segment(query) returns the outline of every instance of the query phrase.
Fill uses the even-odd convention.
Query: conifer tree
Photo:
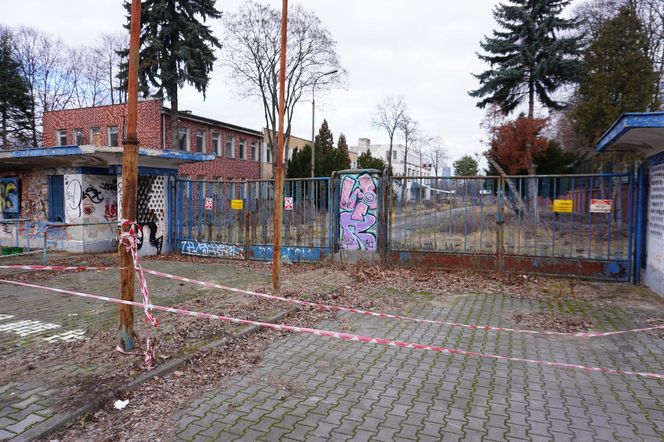
[[[526,99],[528,104],[528,117],[533,118],[536,97],[546,108],[559,109],[563,106],[551,96],[560,86],[576,80],[580,40],[579,36],[564,36],[568,32],[574,30],[579,24],[576,20],[564,19],[560,17],[564,8],[570,4],[570,0],[507,0],[507,3],[501,3],[494,10],[493,15],[501,30],[494,30],[491,37],[486,36],[481,45],[486,54],[477,56],[491,66],[488,70],[475,76],[479,81],[480,85],[479,89],[469,92],[471,96],[482,99],[477,104],[482,108],[490,104],[497,104],[507,113],[512,111]]]
[[[142,93],[147,97],[150,93],[150,87],[156,88],[155,97],[165,97],[170,101],[171,111],[171,146],[174,150],[178,144],[178,89],[186,83],[194,86],[196,90],[205,94],[216,57],[214,50],[221,47],[219,40],[213,35],[209,26],[204,23],[207,19],[216,19],[221,17],[221,12],[215,8],[215,0],[143,0],[141,4],[141,39],[139,82]],[[124,62],[119,75],[126,86],[128,64]],[[131,6],[129,1],[125,1],[124,6],[128,13],[125,28],[129,28],[129,13]],[[129,50],[118,52],[127,60]]]
[[[653,64],[645,50],[647,40],[640,20],[631,6],[624,6],[616,16],[601,27],[596,39],[592,41],[585,53],[581,71],[578,95],[579,103],[571,114],[578,132],[582,134],[590,146],[623,112],[641,112],[651,109],[655,104],[658,78],[653,69]]]
[[[339,139],[339,148],[334,147],[333,135],[329,128],[327,121],[324,120],[315,139],[315,146],[316,152],[315,176],[320,177],[329,177],[333,171],[343,170],[350,168],[350,161],[345,136],[341,135]],[[295,149],[293,155],[287,165],[287,178],[305,178],[311,176],[311,145],[306,145],[301,149]]]
[[[0,149],[9,149],[13,147],[23,146],[29,141],[31,117],[31,99],[28,83],[21,74],[21,65],[15,56],[12,50],[11,35],[8,31],[0,30]]]

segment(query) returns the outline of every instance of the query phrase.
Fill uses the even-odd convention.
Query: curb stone
[[[162,377],[174,371],[188,361],[192,354],[174,359],[158,366],[154,369],[144,373],[124,385],[113,390],[100,394],[97,398],[78,408],[70,411],[58,413],[27,431],[14,437],[10,442],[19,442],[30,441],[41,438],[71,424],[77,419],[87,414],[94,413],[104,407],[104,405],[115,398],[122,392],[133,389],[158,376]],[[214,341],[202,347],[194,354],[213,349],[223,348],[231,341],[245,337],[254,333],[259,330],[260,326],[250,326],[228,337]],[[300,309],[295,307],[268,318],[265,322],[276,322]]]

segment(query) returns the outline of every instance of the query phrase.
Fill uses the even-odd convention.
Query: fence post
[[[504,185],[504,178],[500,175],[498,178],[498,197],[496,200],[497,205],[496,226],[496,264],[498,272],[504,272],[504,193],[505,192]]]
[[[44,242],[43,261],[43,265],[47,265],[48,261],[47,252],[47,243],[48,227],[46,226],[44,230]]]
[[[327,197],[328,199],[327,208],[328,212],[327,216],[328,220],[328,244],[330,257],[332,261],[334,261],[337,232],[336,223],[338,219],[338,214],[336,210],[335,192],[334,187],[336,171],[332,171],[328,185],[328,193]]]
[[[249,237],[250,231],[250,222],[251,210],[249,194],[249,185],[247,180],[245,180],[244,185],[244,209],[245,239],[245,248],[244,259],[248,260],[249,249],[250,243]]]
[[[388,261],[388,215],[389,207],[388,203],[391,183],[389,174],[388,174],[387,170],[383,170],[382,177],[382,190],[380,210],[381,211],[380,216],[381,223],[380,228],[380,243],[379,250],[382,265],[387,265]]]

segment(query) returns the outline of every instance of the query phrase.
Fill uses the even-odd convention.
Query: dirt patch
[[[648,327],[653,327],[664,326],[664,318],[652,318],[646,320]],[[658,329],[649,331],[649,335],[650,334],[655,337],[660,339],[664,339],[664,328],[662,329]]]
[[[517,323],[526,327],[558,332],[570,333],[586,331],[591,329],[593,325],[593,321],[587,318],[576,315],[545,312],[533,312],[531,313],[517,313],[512,315],[511,319]]]
[[[123,410],[114,410],[111,403],[93,415],[79,421],[72,425],[63,433],[57,436],[60,441],[94,440],[105,441],[128,440],[141,441],[172,440],[177,431],[176,425],[171,418],[172,413],[176,412],[182,405],[188,403],[215,388],[226,379],[237,374],[247,372],[253,367],[260,364],[264,350],[273,341],[284,334],[272,331],[260,331],[239,341],[232,341],[225,348],[192,355],[185,365],[176,371],[162,378],[155,378],[143,384],[134,390],[121,393],[117,399],[129,400],[128,406]],[[330,318],[329,314],[311,311],[301,311],[290,316],[285,320],[289,323],[304,327],[312,326],[318,320]],[[291,395],[302,394],[305,388],[298,384],[293,384],[272,376],[262,382],[267,382],[284,391],[283,400],[287,400]]]

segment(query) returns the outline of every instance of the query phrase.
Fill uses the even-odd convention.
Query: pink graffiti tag
[[[356,178],[349,176],[345,176],[342,182],[342,188],[340,200],[340,222],[342,229],[342,248],[349,250],[365,250],[376,251],[377,247],[375,227],[377,218],[375,212],[378,206],[376,192],[376,186],[370,175],[365,173]]]

